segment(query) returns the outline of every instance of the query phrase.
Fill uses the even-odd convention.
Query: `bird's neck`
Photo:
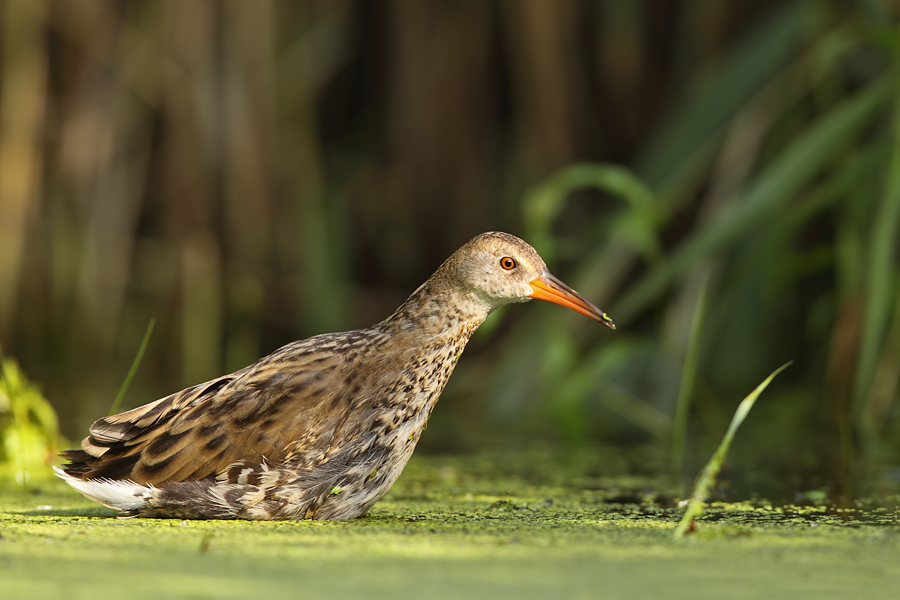
[[[439,271],[415,291],[410,296],[392,315],[376,326],[389,333],[409,334],[430,338],[435,341],[441,338],[465,343],[492,310],[491,306],[484,300],[451,281],[445,274]]]

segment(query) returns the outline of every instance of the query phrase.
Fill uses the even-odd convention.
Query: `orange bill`
[[[616,328],[614,322],[607,314],[556,277],[545,270],[542,276],[528,282],[534,291],[530,297],[552,302],[571,309],[607,326],[612,329]]]

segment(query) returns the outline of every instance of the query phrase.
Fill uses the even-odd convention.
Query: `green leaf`
[[[710,258],[754,229],[766,226],[780,207],[792,200],[802,187],[810,182],[837,156],[846,151],[848,141],[858,134],[881,110],[896,88],[896,75],[890,72],[858,94],[845,101],[823,117],[808,131],[791,144],[771,166],[756,177],[746,192],[713,222],[690,238],[648,273],[638,284],[622,297],[610,312],[619,324],[627,323],[667,290],[672,283],[681,277],[701,260]]]
[[[779,368],[771,374],[750,394],[739,405],[727,431],[722,441],[710,460],[701,471],[685,512],[675,531],[675,539],[680,539],[690,528],[695,518],[702,514],[705,501],[720,471],[736,431],[740,426],[753,406],[756,400],[774,378],[791,363],[789,362]]]
[[[885,187],[868,242],[865,279],[865,311],[858,363],[854,385],[856,412],[864,431],[868,428],[873,430],[878,427],[868,409],[872,383],[884,344],[885,333],[889,326],[890,314],[898,293],[896,281],[896,256],[900,234],[900,94],[895,99],[893,122],[893,146],[887,170]]]
[[[552,223],[565,208],[569,195],[575,190],[587,188],[602,190],[622,199],[628,204],[628,210],[623,212],[615,229],[618,233],[631,240],[633,244],[646,254],[656,255],[660,252],[655,229],[660,220],[650,190],[626,168],[617,165],[582,163],[564,168],[528,192],[523,202],[523,215],[527,237],[548,263],[552,264],[556,249],[551,232]]]

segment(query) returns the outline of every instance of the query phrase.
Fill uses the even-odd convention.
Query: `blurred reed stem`
[[[672,427],[671,471],[672,475],[680,479],[684,468],[684,460],[691,396],[694,391],[694,384],[697,373],[699,351],[701,339],[701,333],[706,312],[706,305],[709,281],[707,276],[700,282],[690,326],[690,331],[684,355],[684,360],[675,408],[675,415]]]

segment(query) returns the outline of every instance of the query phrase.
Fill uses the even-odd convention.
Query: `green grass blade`
[[[885,188],[869,240],[866,263],[864,322],[854,389],[857,422],[861,425],[864,441],[877,438],[873,433],[879,425],[873,422],[869,407],[871,396],[871,387],[884,344],[884,335],[889,326],[891,310],[896,298],[895,260],[900,234],[900,93],[895,98],[893,121],[893,146],[885,183]]]
[[[705,276],[701,284],[693,314],[689,339],[685,357],[676,405],[676,410],[672,433],[671,463],[672,475],[679,476],[683,467],[684,450],[691,395],[693,391],[696,373],[700,335],[706,311],[708,284],[708,276]]]
[[[120,405],[142,360],[144,354],[149,342],[155,323],[155,318],[151,318],[140,346],[128,373],[119,390],[111,408],[109,414],[112,415],[117,413]]]
[[[779,373],[792,363],[789,362],[779,368],[771,374],[750,394],[744,398],[738,407],[727,431],[722,441],[710,460],[701,471],[685,512],[675,531],[675,538],[680,539],[689,529],[695,518],[702,514],[704,504],[721,468],[735,434],[737,430],[753,406],[758,397]]]

